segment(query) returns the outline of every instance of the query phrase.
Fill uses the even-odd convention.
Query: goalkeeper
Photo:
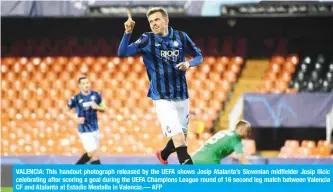
[[[221,160],[234,152],[237,159],[243,164],[248,164],[248,160],[245,157],[243,150],[243,146],[241,140],[246,138],[250,136],[251,132],[251,124],[244,120],[238,122],[234,131],[229,130],[221,131],[217,133],[212,137],[198,150],[192,155],[193,164],[220,164]]]

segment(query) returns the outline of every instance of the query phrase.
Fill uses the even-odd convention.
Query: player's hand
[[[94,101],[92,101],[91,106],[91,108],[96,110],[100,108],[99,107]]]
[[[189,69],[190,67],[190,66],[189,62],[183,62],[176,65],[176,67],[180,70],[185,71]]]
[[[77,119],[77,123],[80,124],[84,124],[85,118],[83,117],[78,117]]]
[[[127,12],[128,18],[126,22],[124,23],[125,27],[125,33],[131,33],[133,30],[135,25],[135,21],[132,20],[131,14],[129,10]]]

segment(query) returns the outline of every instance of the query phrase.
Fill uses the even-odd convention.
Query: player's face
[[[247,126],[243,129],[244,131],[244,138],[246,138],[250,137],[251,133],[251,126],[249,125],[245,125]]]
[[[168,25],[168,18],[164,17],[163,16],[161,12],[157,12],[152,14],[148,17],[148,19],[152,32],[158,35],[162,35],[165,30],[167,29]]]
[[[88,79],[82,79],[80,82],[79,87],[81,91],[86,93],[90,91],[90,83]]]

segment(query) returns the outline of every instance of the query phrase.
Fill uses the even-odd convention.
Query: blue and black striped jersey
[[[80,93],[76,95],[71,98],[67,105],[70,109],[75,108],[76,114],[77,112],[78,117],[84,117],[85,119],[84,124],[79,124],[78,127],[78,131],[81,133],[87,132],[91,132],[95,131],[99,129],[98,124],[97,111],[91,108],[91,104],[93,100],[98,106],[102,101],[102,98],[100,93],[93,91],[89,91],[91,92],[87,95]]]
[[[186,72],[180,70],[176,68],[176,65],[182,62],[185,62],[185,55],[189,54],[194,58],[189,62],[191,67],[196,66],[202,63],[203,58],[200,50],[184,31],[173,30],[170,26],[168,36],[162,37],[151,32],[144,33],[138,40],[130,44],[129,43],[131,34],[127,34],[125,33],[118,50],[118,56],[123,57],[132,56],[137,54],[141,54],[145,65],[150,83],[148,94],[148,96],[155,100],[160,99],[167,99],[171,100],[178,99],[186,99],[189,97],[188,92],[188,87],[186,81]]]

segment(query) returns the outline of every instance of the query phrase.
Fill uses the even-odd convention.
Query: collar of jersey
[[[81,92],[80,91],[80,95],[86,97],[91,95],[92,93],[91,89],[89,93],[89,94],[86,95]]]
[[[169,31],[168,35],[166,37],[162,37],[158,35],[155,35],[156,38],[158,42],[162,42],[163,40],[172,39],[173,35],[174,32],[172,27],[168,27],[168,31]]]
[[[235,130],[232,131],[235,133],[239,140],[241,140],[240,136],[238,134]]]

